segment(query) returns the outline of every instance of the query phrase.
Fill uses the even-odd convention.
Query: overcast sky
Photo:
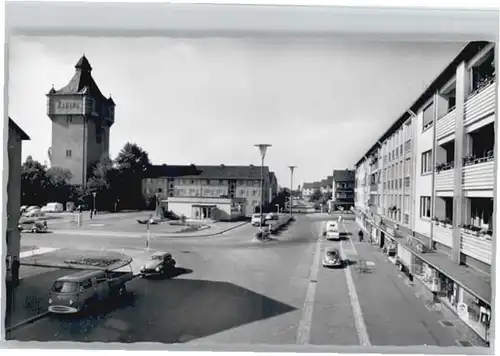
[[[287,165],[298,165],[294,177],[294,186],[304,182],[323,179],[335,169],[351,168],[367,149],[409,106],[462,47],[461,43],[354,42],[350,41],[272,38],[244,39],[204,38],[193,39],[155,38],[15,37],[11,40],[9,52],[9,116],[29,134],[32,140],[23,144],[23,159],[29,155],[42,162],[48,160],[47,151],[51,143],[51,122],[46,115],[46,94],[53,84],[57,90],[66,85],[74,73],[76,63],[84,52],[93,67],[93,76],[105,96],[111,93],[116,104],[115,123],[111,130],[110,148],[112,159],[127,141],[135,142],[148,152],[153,164],[216,164],[237,165],[260,164],[260,154],[253,145],[257,143],[271,143],[265,162],[277,175],[280,185],[289,186],[290,177]]]

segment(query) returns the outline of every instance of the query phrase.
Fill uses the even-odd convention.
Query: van
[[[266,215],[262,215],[262,219],[260,213],[255,213],[257,214],[253,214],[251,220],[251,224],[254,226],[261,226],[261,225],[264,221],[264,216]]]
[[[100,302],[114,295],[124,295],[126,291],[125,283],[133,278],[132,272],[110,272],[102,270],[84,270],[74,274],[61,277],[54,282],[49,292],[48,305],[48,311],[52,313],[61,314],[74,314],[85,310],[92,305]]]
[[[43,212],[60,212],[64,211],[63,204],[55,202],[50,202],[52,203],[48,203],[40,210]]]

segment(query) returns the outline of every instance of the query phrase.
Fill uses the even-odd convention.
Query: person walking
[[[363,231],[361,230],[360,229],[358,233],[359,241],[362,242],[363,240]]]

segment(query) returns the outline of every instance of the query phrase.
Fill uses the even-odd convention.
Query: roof
[[[305,182],[302,188],[305,189],[311,189],[320,188],[321,186],[321,182]]]
[[[171,178],[179,177],[203,179],[261,179],[261,167],[252,165],[246,166],[225,166],[227,165],[209,166],[183,165],[157,165],[149,168],[145,175],[145,178],[170,177]],[[263,168],[264,177],[269,175],[269,168],[265,165]]]
[[[355,171],[346,169],[347,170],[334,170],[333,174],[333,178],[335,182],[344,181],[354,181],[355,179]]]
[[[62,88],[58,90],[52,88],[48,95],[69,94],[80,94],[89,93],[93,96],[112,105],[115,105],[111,98],[106,98],[101,92],[94,80],[91,74],[92,68],[87,58],[83,55],[78,61],[75,67],[75,73],[72,78],[67,85]]]
[[[80,270],[78,272],[63,276],[59,278],[58,279],[58,280],[63,281],[73,281],[78,280],[85,277],[89,277],[94,275],[97,273],[104,273],[104,271],[102,270]]]
[[[478,53],[489,44],[489,42],[483,41],[477,41],[473,42],[469,42],[445,68],[441,72],[430,84],[427,88],[410,107],[410,108],[403,113],[377,141],[359,160],[354,166],[359,166],[364,159],[364,157],[370,154],[379,146],[378,142],[382,142],[394,132],[407,120],[411,117],[410,113],[408,111],[416,112],[433,96],[435,92],[443,87],[455,74],[457,66],[462,62],[470,60]]]
[[[21,138],[21,140],[30,140],[30,137],[9,117],[9,128],[16,132]]]

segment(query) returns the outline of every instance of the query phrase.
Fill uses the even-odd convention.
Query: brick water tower
[[[66,86],[58,90],[53,87],[47,95],[47,114],[52,122],[52,141],[50,151],[51,166],[68,169],[72,174],[71,184],[85,187],[88,179],[92,172],[92,165],[97,162],[104,156],[109,156],[109,145],[110,129],[114,122],[114,114],[115,104],[111,97],[107,98],[101,93],[91,74],[92,68],[84,54],[75,66],[75,74]]]

